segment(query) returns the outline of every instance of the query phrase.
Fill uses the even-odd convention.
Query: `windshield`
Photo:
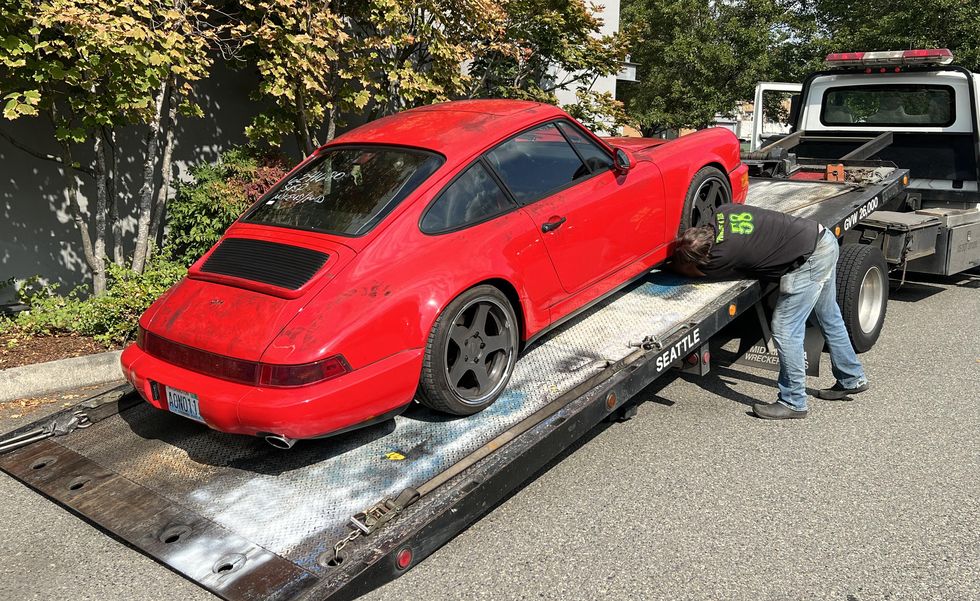
[[[917,85],[879,85],[831,88],[824,94],[821,119],[824,125],[877,126],[948,126],[953,123],[955,114],[953,89],[947,86]]]
[[[439,167],[444,160],[438,155],[424,151],[385,147],[339,147],[324,152],[272,190],[243,218],[244,222],[308,229],[346,236],[359,236],[368,232]]]

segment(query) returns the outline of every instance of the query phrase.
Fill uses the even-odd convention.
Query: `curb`
[[[5,369],[0,371],[0,403],[22,398],[46,394],[79,387],[107,383],[123,379],[119,357],[123,351],[110,351],[101,353]]]

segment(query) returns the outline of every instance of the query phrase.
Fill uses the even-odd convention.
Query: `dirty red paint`
[[[366,234],[352,238],[237,221],[223,238],[249,238],[314,249],[330,256],[317,275],[295,290],[200,270],[209,253],[190,268],[188,276],[154,304],[141,318],[140,327],[171,342],[223,356],[270,365],[301,365],[340,355],[352,371],[333,379],[288,389],[232,382],[169,364],[132,345],[122,355],[123,372],[151,404],[167,410],[164,392],[153,400],[149,381],[197,394],[202,418],[215,430],[254,435],[272,433],[294,438],[317,437],[355,425],[409,403],[416,391],[426,339],[442,309],[465,289],[489,280],[506,281],[519,297],[524,341],[577,309],[667,258],[691,178],[701,167],[713,163],[729,174],[735,202],[743,202],[746,194],[737,138],[725,129],[705,130],[668,143],[650,139],[601,139],[584,130],[580,131],[612,156],[614,146],[626,150],[634,166],[625,174],[610,170],[595,174],[568,188],[477,225],[446,234],[425,235],[418,224],[429,203],[455,177],[487,151],[514,134],[544,123],[571,118],[553,106],[521,101],[491,100],[451,102],[408,111],[353,129],[317,152],[352,143],[409,146],[433,151],[445,157],[443,165]],[[560,215],[568,220],[561,228],[544,234],[540,225]]]

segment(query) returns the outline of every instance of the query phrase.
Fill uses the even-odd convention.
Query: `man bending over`
[[[833,373],[837,380],[833,387],[816,392],[820,399],[837,400],[868,389],[868,381],[849,339],[836,298],[836,267],[839,251],[838,242],[832,233],[817,222],[751,206],[729,205],[719,209],[711,226],[688,228],[678,240],[673,258],[673,269],[690,277],[707,277],[721,279],[758,279],[764,281],[779,281],[779,294],[772,320],[771,329],[779,360],[778,397],[775,403],[756,402],[752,407],[756,415],[764,419],[798,419],[806,417],[808,409],[805,385],[804,340],[807,318],[813,311],[829,347]]]

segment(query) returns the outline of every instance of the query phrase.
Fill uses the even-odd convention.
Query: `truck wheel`
[[[430,334],[424,355],[418,395],[420,402],[435,410],[461,416],[474,414],[493,404],[507,386],[517,359],[519,345],[518,326],[514,310],[506,296],[497,287],[482,285],[467,290],[451,302],[438,318]]]
[[[879,337],[886,314],[888,295],[888,273],[887,264],[881,251],[876,247],[858,244],[847,244],[841,248],[837,269],[836,283],[837,287],[837,300],[841,310],[844,322],[854,348],[857,353],[862,353],[871,349]]]
[[[732,201],[732,194],[728,177],[721,171],[709,165],[699,170],[693,178],[686,196],[681,217],[678,234],[691,227],[695,227],[709,225],[719,207]]]

